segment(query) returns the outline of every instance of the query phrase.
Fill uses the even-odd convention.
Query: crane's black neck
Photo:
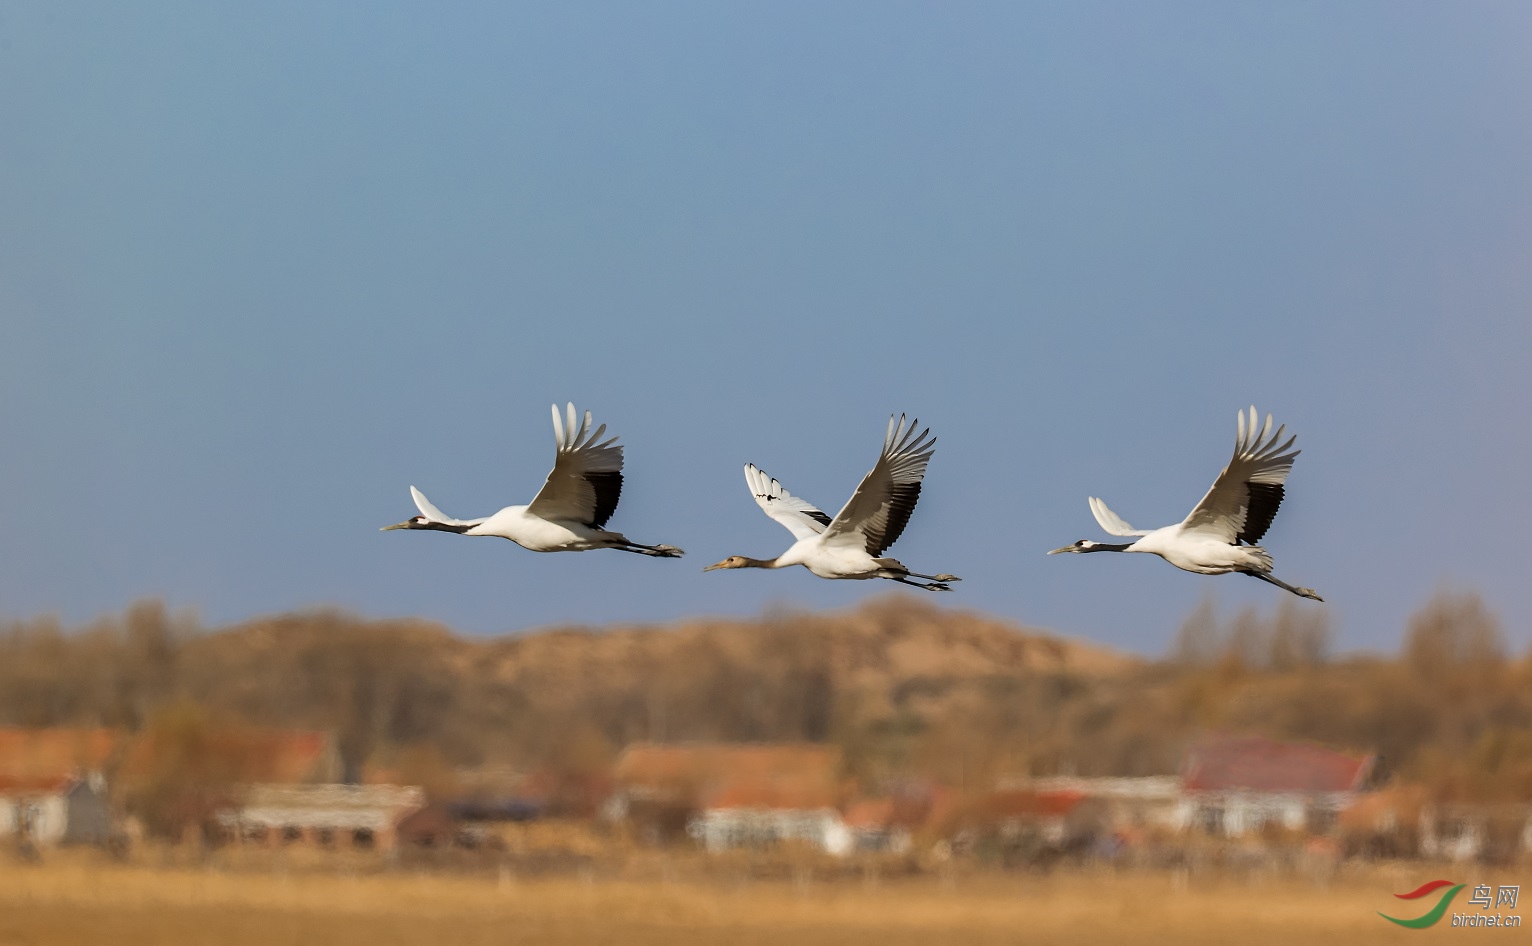
[[[1128,550],[1133,543],[1119,544],[1109,544],[1097,543],[1080,549],[1083,552],[1099,552],[1103,551],[1118,552],[1124,552]]]

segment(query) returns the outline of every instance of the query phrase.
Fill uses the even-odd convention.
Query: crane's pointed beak
[[[407,520],[408,521],[386,526],[381,528],[380,531],[388,531],[404,529],[409,529],[411,526],[411,521]]]
[[[1050,551],[1045,554],[1049,555],[1072,552],[1077,552],[1078,548],[1073,545],[1058,548]]]

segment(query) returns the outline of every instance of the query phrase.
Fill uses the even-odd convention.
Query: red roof
[[[264,782],[303,782],[313,780],[327,780],[332,777],[325,771],[332,751],[332,743],[328,734],[323,732],[280,730],[253,730],[245,736],[254,746],[261,760],[261,770],[252,777]]]
[[[854,828],[883,828],[895,823],[895,800],[890,798],[860,800],[851,804],[845,809],[842,818],[847,825]]]
[[[774,780],[751,780],[743,778],[727,779],[705,799],[705,807],[712,809],[749,809],[810,810],[835,807],[837,795],[834,785]]]
[[[104,769],[117,750],[121,739],[120,735],[112,730],[97,728],[38,728],[0,727],[0,779],[32,785],[65,781],[78,774]]]
[[[1069,814],[1084,798],[1083,793],[1072,791],[1055,791],[1035,792],[1027,790],[1000,790],[992,793],[980,801],[979,809],[985,815],[992,818],[1032,817],[1059,817]]]
[[[220,729],[215,735],[221,747],[240,762],[236,780],[251,783],[294,784],[336,781],[335,751],[330,736],[323,732],[236,726]],[[135,740],[118,777],[130,784],[153,772],[161,760],[182,750],[173,737],[158,739],[152,732]]]
[[[809,744],[711,744],[677,745],[637,744],[626,749],[616,765],[615,780],[628,790],[641,789],[652,795],[707,808],[750,808],[810,809],[836,806],[840,793],[841,752],[837,747]]]
[[[1189,791],[1251,790],[1279,793],[1354,792],[1361,786],[1371,766],[1372,757],[1357,757],[1314,745],[1276,742],[1259,736],[1214,738],[1189,750],[1183,768],[1183,787]]]
[[[49,795],[60,794],[76,781],[74,777],[40,776],[35,777],[0,775],[0,795],[33,795],[40,794]]]

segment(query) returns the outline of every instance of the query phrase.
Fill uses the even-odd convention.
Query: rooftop
[[[1279,742],[1256,736],[1211,738],[1189,750],[1183,767],[1183,784],[1186,791],[1216,791],[1245,790],[1281,793],[1320,793],[1356,791],[1362,787],[1373,761],[1372,756],[1353,756],[1315,745]]]
[[[743,744],[709,743],[676,745],[636,744],[625,751],[617,762],[615,781],[631,794],[684,802],[707,808],[787,808],[794,809],[835,807],[840,795],[841,751],[835,747],[813,744]]]
[[[103,770],[113,758],[122,742],[121,734],[105,728],[40,728],[0,727],[0,781],[35,786],[44,783],[66,781],[77,774]]]
[[[263,785],[248,786],[243,793],[240,806],[221,815],[220,820],[229,823],[275,827],[362,828],[381,831],[405,815],[425,806],[424,792],[416,786],[328,784],[304,785]]]

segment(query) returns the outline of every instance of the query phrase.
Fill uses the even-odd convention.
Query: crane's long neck
[[[1081,548],[1080,552],[1100,552],[1104,551],[1115,552],[1126,552],[1136,543],[1115,544],[1093,543],[1095,544]]]
[[[779,561],[780,557],[768,560],[755,559],[747,557],[741,556],[743,563],[737,567],[774,569],[784,567]]]

